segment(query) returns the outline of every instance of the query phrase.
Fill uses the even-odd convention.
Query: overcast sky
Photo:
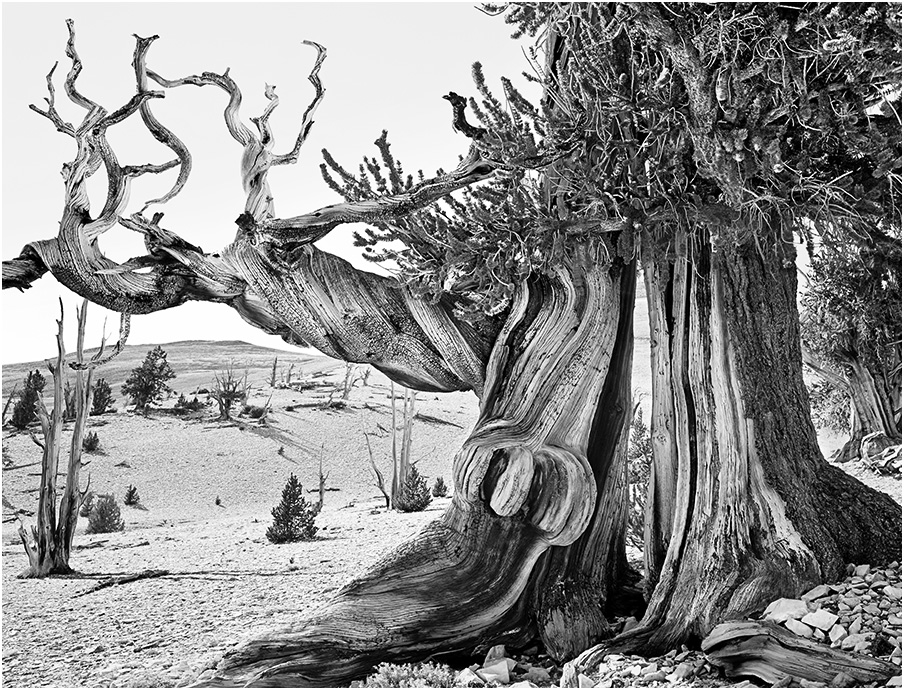
[[[73,142],[27,108],[29,104],[44,105],[46,74],[57,59],[57,105],[65,120],[80,119],[83,113],[66,100],[61,81],[69,66],[65,56],[66,18],[75,19],[78,51],[85,66],[78,83],[82,93],[113,111],[134,94],[133,35],[159,35],[148,56],[148,66],[168,79],[228,68],[245,95],[242,111],[245,120],[262,113],[264,83],[276,84],[281,104],[272,118],[279,152],[292,146],[301,115],[314,92],[307,78],[316,51],[300,42],[314,39],[329,50],[320,76],[327,91],[298,164],[273,170],[269,176],[279,217],[305,213],[338,200],[319,178],[320,149],[327,147],[340,162],[355,169],[362,155],[377,152],[371,143],[387,128],[393,150],[409,172],[453,168],[468,142],[452,130],[450,105],[440,97],[451,90],[472,95],[471,63],[482,61],[490,84],[497,87],[500,74],[515,77],[528,68],[519,43],[510,39],[511,28],[499,18],[487,17],[469,3],[62,3],[4,3],[2,9],[2,258],[14,258],[28,241],[53,237],[62,211],[61,165],[73,156]],[[220,89],[184,87],[168,91],[165,101],[154,101],[154,113],[187,144],[193,155],[193,176],[178,198],[158,209],[166,213],[163,225],[210,252],[223,248],[234,235],[234,222],[245,205],[238,172],[241,147],[228,136],[221,116],[227,97]],[[57,299],[62,296],[71,321],[67,321],[69,347],[74,347],[74,308],[81,300],[47,275],[26,292],[2,291],[2,363],[53,357]],[[169,310],[133,318],[130,343],[158,343],[194,339],[236,339],[287,349],[281,340],[246,325],[229,306],[192,303]],[[171,153],[152,139],[137,117],[110,130],[110,139],[122,165],[169,161]],[[145,253],[141,238],[118,226],[100,240],[104,252],[118,261]],[[153,179],[145,177],[133,185],[129,213],[173,185],[175,170]],[[350,245],[351,225],[337,230],[317,245],[367,267]],[[103,320],[108,317],[107,331],[115,335],[118,319],[93,306],[87,333],[89,345],[97,345]],[[92,197],[95,209],[102,205],[106,191],[100,179]]]

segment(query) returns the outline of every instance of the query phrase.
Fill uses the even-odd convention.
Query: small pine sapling
[[[83,439],[82,443],[82,447],[85,452],[96,452],[99,448],[99,438],[97,433],[92,431],[87,433]]]
[[[418,471],[415,465],[411,465],[408,470],[407,476],[405,481],[401,488],[400,493],[396,498],[395,507],[402,512],[419,512],[425,510],[432,500],[426,480]]]
[[[446,497],[448,494],[448,489],[442,477],[437,477],[431,492],[433,497],[441,498],[442,497]]]
[[[123,531],[125,525],[122,519],[119,506],[114,496],[111,494],[97,497],[88,517],[89,521],[86,531],[88,533],[107,533]]]
[[[19,398],[14,405],[10,422],[17,430],[24,430],[30,424],[38,419],[37,408],[38,400],[42,393],[45,385],[45,379],[38,370],[27,373],[24,383],[24,388]]]
[[[92,396],[92,400],[91,415],[100,415],[104,414],[108,411],[112,411],[112,405],[113,401],[112,390],[109,384],[105,379],[101,378],[96,383]]]
[[[272,509],[273,523],[267,530],[266,536],[269,541],[277,544],[282,543],[313,540],[318,527],[314,524],[315,515],[314,508],[304,497],[302,485],[294,474],[291,474],[282,492],[282,497],[280,503]]]
[[[140,498],[139,494],[136,487],[130,484],[124,496],[124,504],[128,506],[135,506],[139,504]]]

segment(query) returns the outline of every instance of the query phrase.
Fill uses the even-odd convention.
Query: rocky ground
[[[439,515],[449,499],[436,499],[424,514],[388,513],[372,479],[363,432],[370,433],[377,464],[388,471],[390,408],[388,380],[374,373],[367,387],[356,387],[344,409],[326,408],[327,388],[341,382],[345,368],[331,364],[319,385],[305,391],[273,390],[264,384],[263,369],[253,382],[252,403],[263,404],[272,393],[273,412],[265,428],[244,419],[236,423],[215,422],[209,413],[188,419],[161,413],[145,418],[121,412],[90,421],[101,440],[101,453],[92,455],[87,469],[93,490],[122,497],[129,484],[139,488],[140,506],[123,509],[126,531],[108,535],[86,535],[80,523],[72,563],[81,577],[40,581],[16,579],[27,562],[13,522],[4,523],[2,554],[2,683],[4,687],[172,687],[209,675],[221,655],[250,631],[287,624],[310,612],[359,569]],[[846,581],[804,595],[782,624],[797,633],[901,663],[901,569],[897,563],[873,567],[853,566]],[[611,655],[575,683],[583,687],[658,687],[730,685],[700,652],[679,649],[657,659]],[[477,414],[473,394],[418,395],[413,457],[428,478],[450,477],[451,451],[462,443]],[[272,509],[290,471],[309,489],[315,486],[321,457],[328,477],[325,507],[317,519],[318,538],[311,542],[273,546],[264,537]],[[509,651],[496,648],[481,664],[453,671],[459,685],[555,686],[561,682],[562,668],[538,650]],[[26,435],[4,433],[3,486],[5,516],[14,508],[34,509],[40,451]],[[847,470],[901,501],[901,482],[851,465]],[[99,581],[148,569],[166,570],[169,574],[88,592]],[[195,389],[204,376],[184,377]]]

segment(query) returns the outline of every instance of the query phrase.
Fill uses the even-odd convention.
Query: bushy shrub
[[[179,397],[175,405],[175,409],[178,410],[188,412],[196,412],[204,409],[205,405],[203,401],[198,400],[197,396],[194,396],[190,402],[185,396],[183,392]]]
[[[128,506],[134,506],[139,504],[140,498],[139,494],[136,487],[130,484],[124,496],[124,504]]]
[[[421,475],[413,464],[409,469],[405,482],[401,488],[400,495],[396,498],[395,507],[404,512],[416,512],[423,511],[433,501],[425,478]]]
[[[96,498],[88,516],[89,521],[86,533],[108,533],[122,531],[124,530],[124,522],[121,517],[120,509],[113,495],[101,495]]]
[[[84,437],[82,443],[82,447],[85,452],[95,452],[99,447],[99,438],[97,433],[92,431],[87,433]]]
[[[272,509],[273,523],[267,530],[266,537],[271,543],[282,543],[313,540],[318,527],[314,524],[315,515],[314,506],[304,498],[302,485],[294,474],[291,474],[282,492],[282,497],[280,503]]]
[[[437,477],[431,492],[433,497],[441,498],[442,497],[446,497],[448,494],[448,489],[442,477]]]
[[[448,666],[431,662],[414,664],[398,664],[381,663],[377,668],[375,673],[368,676],[363,687],[376,688],[411,688],[424,687],[443,688],[454,687],[455,671]]]
[[[112,390],[110,386],[103,377],[96,382],[92,395],[92,400],[91,415],[101,415],[105,413],[109,410],[112,411],[112,405],[113,401]]]
[[[159,346],[158,346],[148,352],[142,365],[133,369],[121,390],[124,395],[128,396],[138,412],[146,412],[149,406],[160,399],[165,391],[169,390],[166,382],[176,376],[167,361],[167,353]]]
[[[23,430],[32,422],[37,419],[36,405],[45,385],[45,378],[36,370],[28,373],[24,381],[24,388],[19,398],[14,405],[10,421],[16,429]]]

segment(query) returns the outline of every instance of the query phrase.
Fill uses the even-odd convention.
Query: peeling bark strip
[[[147,68],[145,59],[155,37],[137,39],[133,63],[138,94],[112,115],[77,92],[76,81],[82,67],[74,47],[75,35],[71,21],[67,53],[73,64],[65,83],[68,97],[90,112],[78,127],[62,121],[55,109],[53,83],[48,75],[48,110],[39,112],[76,140],[79,154],[65,167],[66,187],[65,207],[57,238],[29,243],[17,259],[3,262],[3,287],[24,289],[48,271],[73,292],[107,308],[126,314],[143,314],[174,307],[192,299],[230,304],[247,321],[294,344],[315,346],[330,356],[373,365],[407,387],[431,391],[482,390],[484,367],[498,323],[491,319],[475,328],[455,318],[449,305],[421,303],[394,281],[353,269],[350,264],[309,246],[339,224],[407,215],[462,187],[492,176],[495,169],[473,146],[467,157],[451,172],[421,182],[399,194],[334,205],[294,218],[276,219],[267,174],[272,166],[293,163],[313,123],[312,115],[324,94],[318,72],[327,52],[316,43],[317,58],[309,77],[317,92],[304,114],[293,150],[276,155],[268,119],[279,102],[272,87],[267,87],[268,109],[254,121],[256,134],[240,118],[241,91],[229,76],[210,73],[168,81]],[[161,215],[123,217],[130,178],[179,166],[180,176],[169,193],[144,205],[168,201],[183,188],[191,168],[191,156],[182,142],[155,117],[147,101],[164,95],[147,89],[149,79],[167,88],[188,84],[220,86],[230,97],[224,114],[228,130],[243,149],[241,172],[246,198],[235,242],[212,256],[159,225]],[[121,166],[107,143],[106,129],[138,111],[151,134],[175,153],[177,159],[161,165]],[[102,255],[95,238],[117,222],[144,235],[149,254],[119,265]],[[98,219],[91,219],[86,183],[102,164],[110,180],[107,201]]]
[[[847,562],[889,562],[900,559],[901,511],[890,497],[866,487],[823,460],[810,419],[802,375],[794,264],[782,262],[783,245],[777,235],[760,247],[730,243],[712,248],[708,231],[701,228],[676,244],[678,254],[671,267],[656,254],[645,256],[648,278],[656,281],[670,275],[670,286],[659,286],[660,301],[651,311],[651,338],[669,349],[671,370],[655,369],[654,408],[662,414],[653,434],[668,428],[676,444],[654,444],[655,505],[648,515],[647,529],[656,535],[667,535],[658,580],[642,622],[636,628],[577,657],[578,668],[588,668],[610,651],[643,650],[648,653],[668,650],[680,643],[705,637],[719,622],[752,615],[778,596],[794,597],[818,583],[835,581]],[[674,515],[664,514],[662,506],[674,505]],[[654,363],[663,359],[654,349],[651,353]]]
[[[728,677],[753,676],[771,684],[806,681],[822,683],[832,687],[840,674],[845,674],[851,682],[860,687],[883,685],[892,677],[900,674],[900,666],[873,657],[845,652],[795,635],[778,625],[766,622],[736,621],[718,625],[703,641],[701,647],[710,662],[724,669]]]
[[[539,558],[552,547],[573,545],[598,515],[604,536],[620,533],[608,526],[623,481],[598,467],[599,443],[616,447],[623,436],[602,440],[595,431],[613,353],[626,351],[615,342],[626,333],[625,305],[633,303],[633,270],[613,271],[599,262],[592,248],[582,247],[551,277],[532,279],[520,287],[511,312],[490,355],[479,421],[454,460],[454,500],[444,516],[341,590],[317,617],[258,638],[226,656],[212,685],[338,685],[366,674],[374,664],[384,660],[411,661],[437,652],[471,651],[476,645],[520,635],[532,625],[533,594],[550,568],[534,568]],[[588,560],[617,560],[617,549],[596,543],[586,550]],[[606,503],[597,500],[597,485],[603,485]],[[621,365],[631,357],[620,354]]]

